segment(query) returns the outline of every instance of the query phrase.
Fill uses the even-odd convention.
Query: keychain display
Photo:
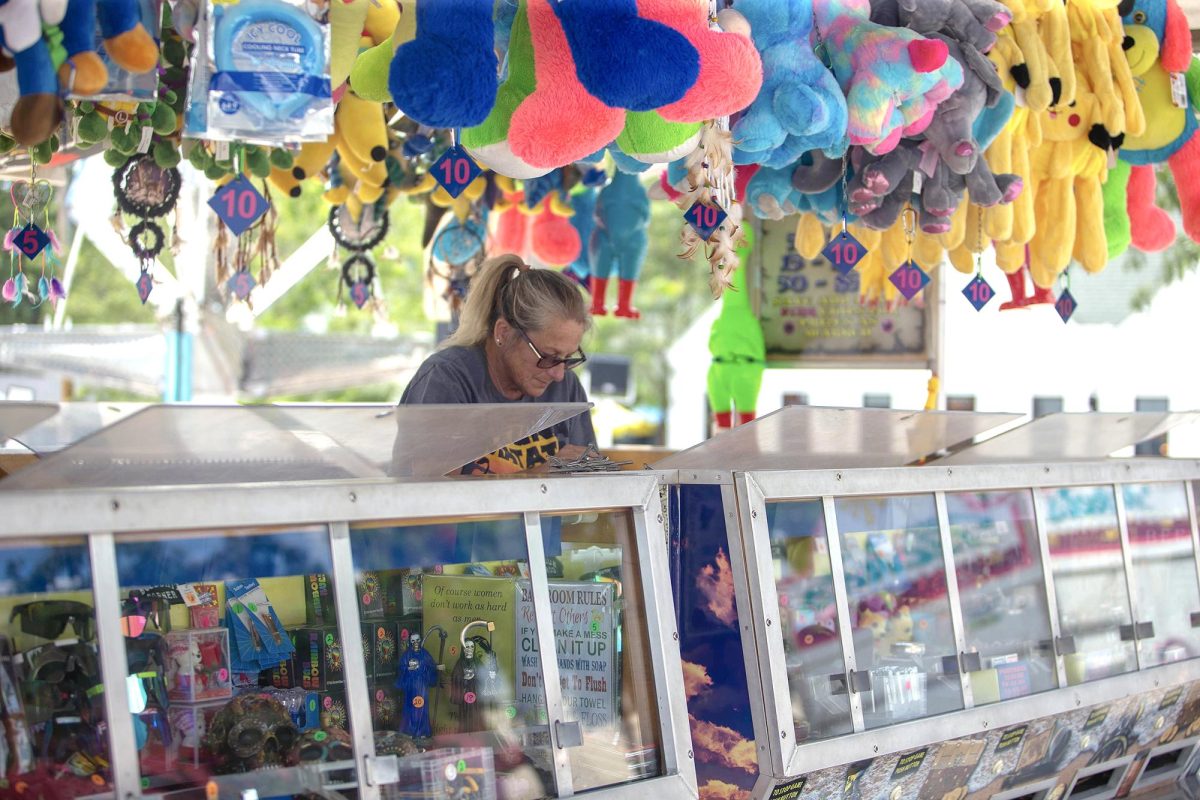
[[[4,238],[4,247],[10,254],[9,278],[4,282],[0,296],[14,307],[19,306],[26,298],[35,306],[48,301],[53,305],[65,295],[65,290],[55,274],[61,247],[50,225],[48,206],[53,194],[51,185],[33,175],[31,181],[16,181],[9,189],[14,209],[13,224]],[[25,273],[22,257],[31,262],[41,257],[41,273],[35,290]],[[43,224],[39,226],[37,219],[40,215]]]
[[[125,240],[140,263],[141,275],[136,283],[141,302],[146,302],[153,288],[150,268],[161,252],[165,242],[165,234],[159,220],[175,207],[181,187],[181,175],[175,167],[161,167],[151,155],[143,154],[131,159],[113,173],[114,192],[119,210],[118,216],[127,215],[139,219],[126,233]]]
[[[426,278],[430,285],[448,305],[452,322],[456,322],[469,291],[470,283],[486,254],[485,241],[487,230],[481,211],[476,207],[465,221],[460,221],[452,215],[448,216],[435,235],[431,245]]]
[[[352,301],[361,310],[374,296],[374,283],[376,276],[375,264],[366,253],[355,253],[343,262],[341,274],[341,284],[339,288],[339,303],[342,286],[347,290]]]
[[[338,248],[348,250],[351,254],[342,264],[338,295],[340,305],[342,290],[348,291],[352,301],[360,310],[374,298],[375,265],[368,252],[383,241],[391,226],[385,202],[381,201],[363,207],[356,221],[347,205],[334,206],[327,220],[327,226]]]

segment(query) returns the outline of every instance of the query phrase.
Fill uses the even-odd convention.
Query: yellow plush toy
[[[1077,75],[1075,105],[1058,112],[1048,111],[1043,122],[1043,143],[1033,152],[1032,164],[1035,186],[1035,215],[1040,220],[1054,220],[1053,224],[1040,225],[1030,243],[1029,273],[1038,287],[1049,288],[1075,255],[1090,272],[1102,269],[1107,260],[1107,247],[1104,232],[1101,184],[1107,175],[1109,142],[1103,139],[1093,142],[1088,135],[1097,136],[1096,127],[1102,126],[1106,110],[1083,76]]]
[[[1026,0],[1002,0],[1012,17],[1011,22],[997,33],[996,43],[987,55],[996,65],[1000,76],[1008,89],[1018,94],[1018,104],[1036,112],[1044,110],[1057,101],[1057,94],[1061,92],[1061,79],[1051,72],[1057,70],[1038,32],[1039,9],[1030,7]]]
[[[318,175],[325,167],[334,150],[333,140],[322,142],[311,142],[304,144],[294,157],[292,166],[285,170],[273,168],[269,179],[272,185],[288,196],[299,197],[301,193],[300,183],[309,178]]]

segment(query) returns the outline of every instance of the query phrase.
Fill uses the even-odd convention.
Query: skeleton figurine
[[[484,637],[473,637],[480,655],[479,682],[478,692],[484,713],[488,719],[492,719],[491,712],[495,711],[500,704],[505,690],[504,680],[501,676],[497,657],[489,642]],[[490,721],[488,725],[494,727],[495,723]]]
[[[214,771],[219,774],[240,773],[268,767],[282,767],[297,740],[298,732],[286,708],[277,700],[266,695],[246,694],[235,698],[216,714],[207,732],[206,743],[215,760]]]
[[[349,734],[341,728],[321,728],[307,731],[300,735],[288,754],[288,765],[353,761],[353,742]]]
[[[428,691],[438,683],[438,667],[432,656],[422,646],[422,636],[414,632],[409,638],[409,649],[401,656],[395,687],[404,693],[403,709],[401,713],[400,732],[411,736],[415,739],[430,738],[432,734],[431,719],[428,708]]]
[[[474,639],[466,639],[463,643],[461,655],[451,674],[450,699],[458,708],[458,730],[462,733],[479,730],[482,705],[479,695],[479,672],[475,656],[476,644]]]
[[[322,783],[339,783],[353,780],[353,740],[347,732],[340,728],[322,728],[303,732],[298,738],[288,754],[287,762],[290,766],[346,762],[347,769],[323,773]],[[307,793],[294,796],[298,800],[317,800],[324,795]]]

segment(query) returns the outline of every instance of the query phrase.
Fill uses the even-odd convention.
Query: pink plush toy
[[[637,9],[642,17],[660,22],[683,34],[699,54],[700,66],[698,79],[681,99],[659,109],[662,118],[674,122],[697,122],[733,114],[749,106],[761,88],[763,73],[761,58],[749,35],[749,25],[741,15],[733,11],[722,11],[720,17],[722,32],[709,27],[708,0],[638,0]]]

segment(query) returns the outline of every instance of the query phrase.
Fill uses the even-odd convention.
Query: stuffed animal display
[[[641,184],[637,176],[618,171],[607,186],[600,190],[596,199],[595,224],[589,244],[590,288],[592,299],[591,313],[595,315],[606,315],[605,297],[609,281],[615,273],[618,279],[618,304],[613,313],[617,316],[636,319],[641,315],[631,303],[648,245],[647,229],[650,216],[650,202],[646,190]]]
[[[1155,165],[1166,162],[1174,178],[1185,234],[1194,241],[1200,241],[1200,143],[1196,113],[1200,96],[1200,64],[1193,55],[1189,23],[1175,0],[1137,0],[1124,16],[1125,54],[1136,82],[1138,97],[1146,118],[1144,134],[1126,136],[1118,155],[1127,168],[1110,175],[1111,189],[1105,192],[1106,230],[1109,236],[1109,255],[1117,255],[1129,244],[1143,251],[1160,251],[1175,241],[1175,222],[1157,205]]]
[[[796,248],[806,258],[817,258],[832,235],[847,229],[868,251],[856,266],[861,303],[889,307],[904,303],[890,279],[909,260],[932,272],[944,261],[963,274],[977,273],[988,251],[1008,277],[1012,297],[1002,309],[1046,303],[1071,264],[1095,274],[1128,246],[1157,251],[1175,241],[1175,221],[1157,202],[1156,165],[1165,164],[1173,175],[1184,233],[1200,242],[1199,66],[1192,55],[1187,19],[1176,0],[672,0],[416,0],[335,0],[175,0],[153,25],[136,0],[0,0],[0,48],[10,57],[19,94],[0,144],[0,155],[22,146],[41,165],[63,144],[106,144],[114,168],[147,151],[164,170],[186,157],[212,181],[265,180],[282,203],[303,193],[307,181],[320,181],[348,246],[365,246],[345,229],[362,223],[362,239],[390,202],[404,196],[426,207],[425,241],[442,228],[470,229],[480,251],[513,250],[541,265],[566,269],[590,294],[593,314],[608,314],[607,283],[618,282],[614,317],[638,319],[633,297],[648,250],[651,190],[694,217],[679,225],[679,254],[708,260],[714,294],[730,286],[746,240],[745,217],[796,217]],[[306,46],[302,74],[221,68],[216,40],[231,41],[230,17],[289,21]],[[127,71],[159,85],[127,106],[116,104]],[[263,114],[263,130],[237,130],[212,123],[252,107]],[[307,97],[321,97],[321,111],[292,126]]]
[[[709,343],[712,360],[707,375],[708,396],[718,430],[733,427],[735,412],[738,425],[755,420],[757,400],[765,367],[766,351],[762,328],[753,310],[746,279],[746,269],[735,272],[729,291],[723,293],[721,310],[711,329]],[[748,234],[738,252],[740,263],[747,263],[754,238]]]

